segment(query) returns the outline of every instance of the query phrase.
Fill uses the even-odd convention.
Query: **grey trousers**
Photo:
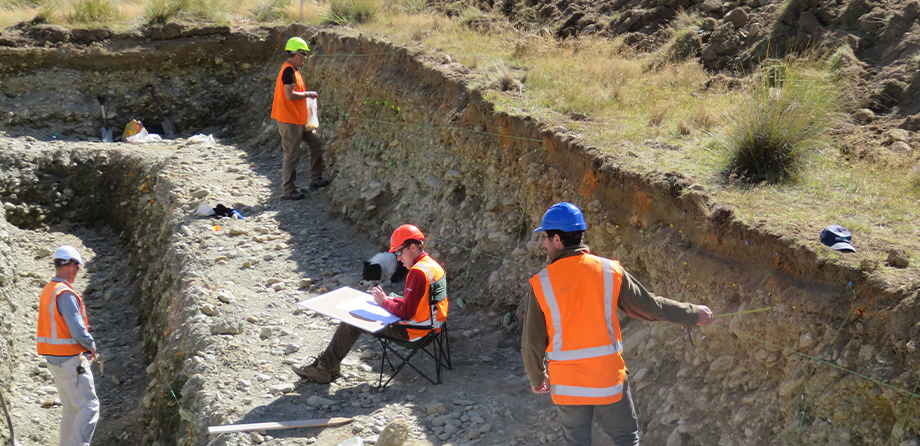
[[[328,368],[333,368],[339,365],[349,352],[362,333],[372,334],[374,336],[381,336],[394,339],[401,341],[409,341],[407,329],[397,325],[389,325],[375,333],[370,333],[361,329],[345,323],[340,323],[327,348],[321,356],[323,365]]]
[[[323,153],[323,145],[315,131],[305,132],[303,125],[278,122],[278,127],[281,138],[283,153],[282,176],[282,188],[284,195],[288,196],[297,189],[295,184],[297,176],[296,170],[301,158],[301,143],[305,142],[309,150],[310,166],[310,176],[311,182],[321,179],[324,168]]]
[[[52,374],[62,405],[59,446],[89,446],[99,419],[100,403],[95,391],[94,380],[89,361],[81,354],[73,357],[59,366],[48,365],[48,369]],[[85,371],[81,374],[77,372],[77,366],[82,366]]]
[[[639,446],[638,423],[634,403],[629,390],[627,380],[624,384],[623,396],[619,402],[607,405],[557,405],[558,414],[563,426],[564,437],[568,446],[590,446],[592,434],[592,421],[595,415],[604,431],[610,436],[616,446]]]

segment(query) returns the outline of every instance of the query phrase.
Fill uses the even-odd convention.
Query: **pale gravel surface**
[[[343,364],[343,377],[327,386],[298,381],[289,366],[312,359],[330,340],[338,322],[295,306],[297,302],[343,285],[368,287],[360,281],[362,262],[384,246],[385,240],[370,240],[343,222],[330,218],[325,191],[309,191],[304,201],[281,201],[277,179],[281,156],[276,152],[251,158],[229,145],[207,149],[180,143],[152,147],[174,158],[168,174],[180,183],[202,185],[210,191],[205,200],[212,204],[244,205],[245,221],[196,217],[187,208],[183,241],[197,256],[193,277],[209,298],[196,317],[215,327],[226,325],[232,334],[215,334],[211,347],[186,360],[183,372],[192,376],[209,405],[192,416],[228,424],[340,416],[354,417],[353,425],[323,429],[297,429],[212,436],[207,444],[335,445],[355,435],[373,443],[385,425],[396,419],[406,420],[410,429],[409,445],[520,444],[559,442],[559,428],[549,397],[532,395],[522,367],[514,330],[502,327],[502,315],[488,309],[452,306],[450,322],[454,369],[444,372],[444,385],[433,386],[407,368],[382,394],[374,391],[379,363],[379,346],[371,337],[362,337]],[[47,231],[27,231],[11,227],[9,239],[17,260],[12,294],[19,307],[11,319],[19,362],[10,394],[17,437],[23,446],[51,444],[56,437],[60,405],[46,406],[54,401],[53,382],[34,350],[35,308],[39,291],[53,272],[49,256],[39,257],[40,250],[71,243],[83,253],[88,265],[76,282],[86,299],[91,327],[104,361],[104,374],[94,365],[97,388],[102,401],[102,414],[94,444],[139,444],[143,434],[141,398],[150,381],[143,354],[129,265],[121,254],[128,248],[109,227],[89,228],[76,224],[53,227]],[[55,147],[79,145],[88,143],[55,143]],[[389,289],[401,293],[401,283]]]

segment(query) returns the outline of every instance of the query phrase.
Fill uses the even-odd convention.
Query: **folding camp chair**
[[[383,353],[381,363],[378,389],[382,389],[407,365],[413,369],[430,382],[435,385],[442,383],[442,368],[452,369],[449,345],[447,322],[441,323],[440,329],[436,329],[434,323],[436,316],[438,301],[433,301],[440,295],[446,299],[446,280],[440,293],[434,289],[437,284],[432,284],[432,291],[428,294],[435,297],[429,300],[431,311],[430,323],[421,325],[400,325],[408,329],[421,329],[430,330],[425,336],[415,341],[401,341],[385,337],[377,337],[381,344]],[[435,374],[434,380],[409,361],[421,351],[434,360]],[[386,382],[383,382],[384,370],[388,364],[393,373]],[[398,365],[394,366],[391,356],[398,361]],[[396,349],[397,346],[406,349],[402,353]]]

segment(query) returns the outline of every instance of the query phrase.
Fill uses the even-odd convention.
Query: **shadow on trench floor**
[[[501,327],[502,314],[472,306],[461,308],[452,304],[450,320],[453,369],[444,372],[444,385],[431,386],[411,370],[404,370],[382,394],[373,390],[380,366],[379,349],[372,337],[362,336],[343,363],[343,376],[329,385],[318,385],[299,380],[290,366],[307,362],[326,347],[339,322],[298,307],[296,303],[338,286],[360,287],[363,261],[386,246],[386,240],[372,240],[352,226],[330,217],[329,190],[311,191],[303,201],[280,200],[280,152],[249,156],[226,144],[204,149],[179,142],[163,148],[174,159],[163,173],[187,191],[204,185],[211,193],[204,201],[231,206],[237,200],[251,208],[245,220],[216,220],[192,214],[198,203],[192,199],[175,212],[184,213],[180,240],[173,246],[192,255],[183,279],[194,285],[201,297],[186,323],[212,327],[226,322],[240,328],[231,334],[212,331],[205,348],[187,353],[182,372],[188,380],[186,387],[164,389],[158,397],[170,399],[173,391],[193,420],[180,423],[175,432],[158,438],[161,444],[184,443],[186,433],[213,425],[340,416],[354,417],[354,424],[337,428],[196,436],[192,444],[227,445],[258,441],[289,445],[312,444],[335,445],[355,435],[373,441],[387,423],[403,418],[410,426],[410,446],[481,441],[485,444],[528,444],[560,441],[559,428],[549,396],[531,394],[514,340],[519,334]],[[132,246],[120,244],[112,228],[88,229],[78,224],[63,224],[48,231],[13,230],[20,275],[30,279],[17,282],[16,300],[28,311],[52,271],[49,257],[36,258],[37,250],[68,243],[87,253],[88,265],[77,287],[86,294],[91,330],[97,337],[105,370],[94,369],[103,406],[96,440],[97,444],[141,444],[151,427],[142,423],[144,390],[161,385],[146,373],[135,310],[140,294],[129,278],[133,276],[125,254]],[[34,352],[34,310],[16,319],[20,340],[15,348],[23,358],[14,384],[17,422],[25,445],[49,444],[56,436],[60,410],[41,406],[50,396],[51,377],[44,373]],[[434,414],[456,414],[456,425],[438,425],[433,422]],[[401,293],[403,284],[394,284],[387,290]],[[303,287],[306,278],[315,285]]]
[[[13,232],[10,242],[18,262],[15,271],[20,277],[11,290],[14,302],[22,302],[26,314],[11,318],[17,363],[11,387],[11,400],[15,402],[12,414],[17,437],[21,444],[57,444],[60,415],[60,399],[49,371],[43,365],[44,359],[36,353],[35,339],[38,299],[42,288],[55,274],[50,255],[36,256],[43,249],[52,251],[63,244],[73,245],[81,254],[85,263],[74,284],[84,301],[100,358],[92,367],[97,393],[100,398],[100,421],[94,437],[94,444],[128,444],[140,441],[143,435],[143,407],[140,402],[148,381],[143,357],[141,328],[138,320],[137,305],[141,304],[140,293],[129,281],[133,275],[124,252],[129,248],[123,245],[110,227],[89,228],[78,224],[61,224],[46,232],[18,230]]]

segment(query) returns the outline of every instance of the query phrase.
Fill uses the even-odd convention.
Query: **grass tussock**
[[[162,25],[172,21],[180,21],[198,23],[224,23],[230,20],[234,12],[234,6],[223,0],[147,0],[144,5],[144,10],[142,16],[145,22],[152,25]]]
[[[253,17],[256,21],[261,22],[291,21],[295,18],[289,9],[291,5],[291,0],[269,0],[258,3],[253,11]]]
[[[701,48],[701,38],[694,33],[702,21],[701,17],[696,13],[691,14],[684,11],[680,11],[665,29],[665,33],[670,36],[668,42],[663,45],[653,53],[650,62],[650,66],[655,67],[659,67],[669,63],[682,62],[694,56]]]
[[[384,0],[381,7],[385,10],[395,11],[399,11],[403,14],[410,15],[419,15],[425,13],[428,8],[428,4],[427,0]]]
[[[727,123],[726,132],[721,142],[729,157],[729,175],[747,182],[785,182],[796,178],[802,167],[803,156],[827,144],[827,131],[846,108],[844,83],[828,69],[827,59],[797,58],[788,57],[781,62],[767,65],[758,72],[747,97],[725,116]]]
[[[381,7],[380,0],[329,0],[329,10],[323,22],[327,24],[346,25],[356,25],[370,22],[377,14]]]
[[[73,3],[71,12],[65,18],[68,23],[85,25],[92,24],[108,24],[120,20],[121,14],[115,3],[111,0],[81,0]]]

